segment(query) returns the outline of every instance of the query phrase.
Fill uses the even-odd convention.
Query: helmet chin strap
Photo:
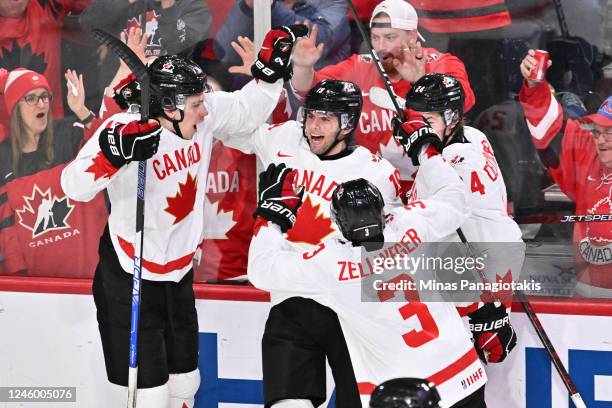
[[[176,134],[180,137],[184,139],[184,138],[181,131],[179,126],[180,122],[182,122],[184,118],[184,111],[181,109],[176,108],[180,113],[180,120],[173,119],[169,117],[163,112],[164,117],[170,121]]]

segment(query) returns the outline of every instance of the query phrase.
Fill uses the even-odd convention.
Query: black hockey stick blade
[[[125,44],[117,38],[103,30],[99,29],[94,29],[90,32],[92,37],[102,44],[106,45],[118,57],[122,60],[135,75],[140,85],[141,91],[141,120],[148,120],[149,114],[150,84],[148,71],[146,66],[134,52]]]

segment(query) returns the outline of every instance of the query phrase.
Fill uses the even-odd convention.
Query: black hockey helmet
[[[206,82],[206,75],[196,63],[188,59],[175,55],[170,55],[157,58],[148,68],[148,72],[150,77],[151,95],[150,112],[152,116],[161,116],[164,109],[169,110],[184,109],[185,96],[197,94],[210,91],[210,88]]]
[[[450,75],[435,73],[431,73],[423,76],[413,84],[406,96],[406,108],[419,112],[438,112],[442,113],[446,126],[459,122],[463,116],[463,111],[465,95],[462,85],[456,78]]]
[[[377,386],[371,395],[369,408],[440,408],[440,397],[434,385],[425,380],[414,378],[398,378],[386,381]]]
[[[384,227],[384,200],[379,190],[370,182],[362,178],[341,183],[333,192],[331,206],[331,216],[345,238],[354,243],[359,243],[373,238],[382,236]]]
[[[354,130],[357,126],[361,114],[362,104],[362,97],[360,88],[355,83],[348,81],[332,79],[325,79],[316,84],[306,95],[303,109],[306,111],[319,111],[335,113],[339,120],[341,130],[349,129]],[[303,113],[302,124],[305,124],[306,115]]]

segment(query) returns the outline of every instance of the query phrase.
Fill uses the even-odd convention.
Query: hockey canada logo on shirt
[[[30,197],[24,197],[24,205],[21,209],[16,211],[19,219],[19,224],[32,231],[32,238],[35,238],[47,232],[71,228],[67,221],[69,216],[74,208],[74,205],[70,204],[69,200],[66,196],[59,198],[53,195],[49,189],[42,193],[36,184]]]
[[[162,55],[162,51],[161,36],[159,30],[159,21],[162,16],[154,10],[150,10],[146,12],[146,18],[145,31],[148,36],[148,43],[145,50],[145,57]],[[127,21],[126,31],[132,28],[141,28],[140,20],[140,16],[138,17],[133,17]]]

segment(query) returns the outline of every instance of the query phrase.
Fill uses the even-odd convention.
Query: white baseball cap
[[[373,20],[381,13],[388,15],[391,21],[390,26],[392,28],[406,30],[415,30],[418,26],[418,17],[416,11],[413,6],[406,1],[402,0],[384,0],[377,5],[372,13],[370,21],[370,28],[372,28]],[[417,32],[421,41],[425,41],[421,34]]]

